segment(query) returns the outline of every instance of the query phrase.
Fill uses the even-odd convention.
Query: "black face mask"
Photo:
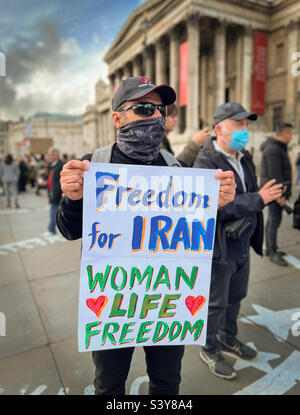
[[[146,164],[150,164],[155,160],[156,160],[159,154],[159,145],[163,139],[165,120],[163,117],[156,117],[143,120],[140,120],[129,123],[119,129],[117,136],[117,144],[121,151],[127,156],[145,163]]]

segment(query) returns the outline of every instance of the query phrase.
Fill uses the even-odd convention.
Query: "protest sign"
[[[206,327],[211,267],[219,189],[219,181],[214,178],[216,170],[209,170],[186,168],[90,163],[90,169],[84,173],[82,252],[80,284],[78,333],[79,352],[118,348],[131,346],[205,344]]]

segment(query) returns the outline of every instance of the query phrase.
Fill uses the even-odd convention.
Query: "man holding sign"
[[[132,345],[144,345],[148,373],[150,381],[149,394],[178,394],[180,381],[181,363],[187,336],[191,337],[191,342],[201,338],[204,319],[198,316],[207,313],[208,279],[202,288],[205,296],[195,290],[199,281],[197,266],[190,266],[191,258],[203,257],[206,274],[210,271],[210,261],[214,235],[215,209],[233,200],[236,188],[232,172],[221,172],[208,176],[206,187],[203,179],[200,192],[188,191],[181,183],[182,175],[173,173],[181,166],[176,159],[158,149],[164,134],[165,105],[173,103],[177,97],[174,90],[166,85],[156,86],[142,76],[123,80],[112,100],[112,120],[118,131],[117,142],[110,149],[108,157],[99,149],[81,161],[72,160],[65,165],[61,174],[61,185],[64,195],[57,217],[57,225],[63,235],[70,240],[83,237],[83,250],[80,294],[79,319],[79,351],[93,350],[93,359],[96,367],[95,394],[124,394],[133,351]],[[205,192],[206,188],[216,190],[215,179],[220,180],[219,197],[215,204],[214,193]],[[190,183],[197,182],[197,169],[190,169]],[[154,180],[160,173],[167,179],[163,184]],[[136,186],[136,176],[144,183]],[[183,323],[177,316],[181,314],[186,318]],[[92,293],[97,290],[100,295],[95,299]],[[193,295],[185,295],[181,302],[183,290]],[[108,162],[112,165],[102,165],[93,163]],[[212,216],[204,223],[205,219],[207,215]],[[86,214],[83,219],[83,205]],[[134,165],[127,168],[123,165]],[[178,264],[176,258],[181,258]]]

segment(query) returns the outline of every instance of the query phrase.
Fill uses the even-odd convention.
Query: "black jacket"
[[[251,183],[252,191],[245,193],[241,192],[236,194],[234,201],[229,203],[218,210],[213,260],[222,263],[227,263],[227,242],[225,230],[225,226],[226,222],[243,217],[251,216],[255,218],[255,228],[251,237],[250,244],[258,255],[263,255],[262,247],[263,245],[263,219],[262,210],[264,207],[264,203],[260,195],[257,193],[258,189],[254,165],[250,153],[244,150],[244,155],[241,161],[245,173],[246,185],[248,189]],[[239,181],[236,173],[227,161],[225,156],[215,150],[213,143],[215,137],[209,139],[205,144],[203,148],[203,152],[198,155],[193,167],[199,168],[218,169],[222,169],[223,171],[232,170],[235,174],[236,181]]]
[[[50,172],[52,169],[51,187],[51,191],[49,197],[50,204],[59,204],[62,196],[60,181],[60,173],[63,167],[64,163],[60,160],[59,159],[55,165],[55,166],[51,167]]]
[[[287,148],[287,144],[283,143],[280,141],[272,138],[268,138],[261,146],[260,148],[262,152],[260,175],[261,187],[267,182],[272,179],[276,179],[276,183],[285,183],[287,186],[287,190],[284,196],[288,199],[291,195],[291,183],[292,177],[290,160],[289,160]]]

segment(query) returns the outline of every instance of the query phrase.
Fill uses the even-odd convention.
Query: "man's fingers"
[[[267,188],[271,187],[275,182],[276,184],[276,179],[271,179],[270,181],[266,182],[264,186],[263,187]]]
[[[77,160],[71,160],[65,164],[63,170],[76,169],[84,171],[89,169],[89,164],[88,160],[81,161]]]
[[[63,176],[61,180],[62,182],[63,183],[83,183],[83,176],[79,174],[71,174],[73,175]]]
[[[220,180],[230,178],[234,180],[234,175],[232,171],[219,171],[219,172],[215,174],[215,178],[218,180]]]

